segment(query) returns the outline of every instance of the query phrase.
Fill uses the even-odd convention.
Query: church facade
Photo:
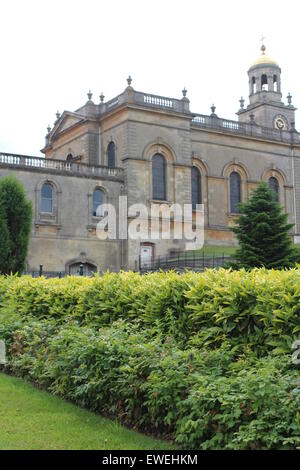
[[[99,104],[95,104],[89,92],[86,104],[74,112],[66,111],[58,115],[53,128],[49,127],[43,151],[45,158],[0,153],[0,177],[13,173],[24,185],[28,197],[33,201],[34,215],[28,260],[28,270],[38,270],[41,263],[46,271],[65,271],[74,274],[82,262],[88,270],[101,270],[137,269],[141,260],[167,255],[171,251],[184,249],[183,242],[176,240],[128,239],[98,240],[96,229],[99,219],[97,207],[105,202],[114,205],[118,214],[120,196],[127,196],[128,206],[141,202],[146,206],[164,203],[170,207],[174,204],[204,204],[204,235],[206,245],[231,245],[237,243],[230,228],[234,223],[238,210],[238,202],[247,200],[252,189],[262,180],[269,183],[294,226],[291,234],[298,243],[300,235],[300,138],[295,126],[295,110],[289,93],[286,104],[282,101],[281,84],[281,70],[278,64],[266,54],[262,45],[260,57],[248,69],[249,87],[249,104],[245,107],[245,100],[241,97],[236,121],[219,118],[213,105],[210,116],[191,112],[186,90],[180,100],[136,91],[128,78],[128,85],[123,93],[107,102],[102,93]]]

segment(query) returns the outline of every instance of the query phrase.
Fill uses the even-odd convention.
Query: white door
[[[150,246],[141,246],[141,267],[151,267],[152,255],[152,247]]]

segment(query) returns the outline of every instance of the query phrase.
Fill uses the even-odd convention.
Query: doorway
[[[146,268],[151,267],[152,262],[154,253],[154,245],[149,243],[141,244],[140,257],[140,264],[141,268]]]

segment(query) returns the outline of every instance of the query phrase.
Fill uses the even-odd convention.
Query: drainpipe
[[[98,165],[101,166],[102,164],[102,142],[101,129],[101,125],[99,125],[98,140]]]
[[[290,151],[291,155],[292,167],[292,171],[293,191],[293,198],[294,214],[295,232],[295,236],[297,232],[297,223],[296,204],[296,196],[295,177],[294,158],[294,147],[293,142],[294,140],[293,135],[295,128],[295,124],[293,121],[291,124],[292,127],[290,132],[291,136],[291,146]]]

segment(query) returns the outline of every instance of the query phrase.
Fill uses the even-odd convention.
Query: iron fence
[[[170,270],[182,271],[186,269],[197,271],[204,271],[204,269],[226,267],[236,262],[235,258],[224,253],[220,255],[202,253],[198,253],[194,251],[189,252],[180,252],[163,257],[159,256],[144,263],[140,257],[139,264],[140,272],[151,272],[161,270],[165,271]]]
[[[21,274],[25,275],[29,275],[33,277],[33,278],[37,278],[42,276],[46,278],[63,278],[70,275],[75,276],[92,276],[96,273],[95,272],[88,269],[82,264],[80,264],[79,269],[75,271],[73,270],[68,272],[66,271],[46,271],[43,269],[43,265],[40,265],[39,270],[26,271]]]

